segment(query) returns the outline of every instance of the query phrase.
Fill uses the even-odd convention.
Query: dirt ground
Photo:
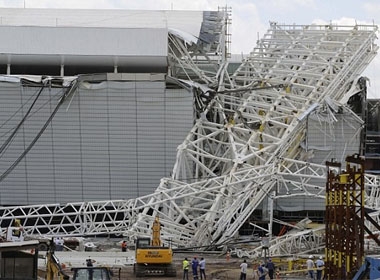
[[[206,276],[207,280],[238,280],[240,276],[240,265],[244,259],[231,258],[227,261],[226,257],[213,254],[202,254],[196,255],[199,260],[202,256],[206,261]],[[174,279],[183,280],[182,260],[186,257],[191,261],[195,255],[190,253],[186,254],[182,253],[180,254],[174,254],[174,264],[177,269],[177,276],[175,277],[156,276],[148,277],[143,277],[137,278],[134,274],[133,269],[133,265],[120,267],[113,267],[111,268],[114,275],[112,280],[126,280],[130,279],[143,280],[176,280]],[[248,269],[247,280],[258,280],[258,277],[253,277],[253,268],[254,264],[248,259]],[[281,275],[280,279],[285,280],[293,280],[306,279],[306,276],[301,274],[289,276]],[[193,280],[191,269],[189,271],[189,280]],[[44,273],[41,273],[39,279],[46,279]],[[64,271],[69,275],[71,275],[71,271],[68,269]],[[269,279],[268,275],[265,279]]]
[[[218,280],[239,279],[240,273],[240,267],[241,260],[235,259],[230,259],[228,262],[225,258],[212,255],[202,255],[197,258],[204,257],[206,261],[206,274],[207,280]],[[177,277],[165,277],[163,276],[136,278],[133,272],[133,267],[128,267],[120,271],[120,279],[137,279],[146,280],[181,279],[183,278],[182,261],[185,256],[191,261],[193,259],[193,255],[189,254],[186,256],[185,254],[180,254],[174,257],[174,263],[177,268]],[[193,280],[191,269],[189,271],[189,280]],[[117,270],[113,279],[119,279]],[[248,279],[253,279],[251,270]]]
[[[202,254],[196,257],[199,259],[203,256],[206,261],[206,276],[207,280],[235,280],[239,279],[240,274],[240,270],[239,265],[243,261],[232,257],[228,262],[225,257],[223,257],[213,254]],[[125,280],[129,279],[148,280],[167,280],[183,279],[182,261],[186,256],[190,262],[195,255],[191,253],[187,254],[181,253],[179,254],[174,254],[174,258],[173,262],[177,269],[177,276],[175,277],[156,276],[148,277],[143,277],[137,278],[134,274],[133,269],[133,265],[125,267],[111,267],[114,276],[113,276],[112,280]],[[39,271],[39,279],[46,279],[45,271]],[[69,275],[71,280],[72,274],[71,270],[68,268],[64,269],[65,273]],[[252,267],[250,267],[249,276],[247,279],[253,279],[252,274]],[[189,274],[189,280],[193,280],[193,275],[190,267]]]
[[[232,256],[227,260],[225,255],[220,252],[198,252],[191,251],[187,252],[175,252],[173,256],[173,262],[177,271],[177,277],[163,277],[165,276],[145,277],[137,278],[134,274],[133,265],[125,266],[119,266],[111,267],[114,275],[113,280],[119,279],[120,280],[128,279],[151,280],[162,280],[166,279],[171,280],[183,278],[182,262],[185,257],[191,262],[191,261],[195,255],[199,260],[202,256],[206,262],[206,274],[207,280],[238,280],[240,275],[240,265],[243,261],[243,259],[234,257]],[[105,251],[119,250],[119,239],[115,240],[111,239],[94,239],[94,243],[98,244],[98,247]],[[247,280],[258,280],[258,277],[253,278],[253,267],[258,265],[257,259],[254,264],[252,260],[247,259],[248,269]],[[301,273],[298,275],[291,274],[291,278],[283,273],[279,279],[303,279],[307,278]],[[39,279],[46,279],[46,271],[44,266],[39,271]],[[284,264],[276,263],[276,267],[285,272],[287,269],[288,264]],[[69,275],[73,275],[69,265],[64,271]],[[189,280],[193,280],[191,269],[189,271]],[[133,248],[130,248],[131,252],[133,253]]]
[[[136,278],[133,272],[133,266],[127,267],[120,271],[115,271],[113,280],[122,279],[158,280],[173,280],[175,279],[182,280],[183,278],[182,261],[186,256],[190,262],[196,254],[199,260],[202,256],[206,261],[206,276],[207,280],[236,280],[240,279],[240,265],[244,259],[235,258],[231,258],[227,261],[226,257],[213,254],[205,254],[179,253],[181,254],[176,253],[174,256],[174,263],[177,268],[177,277],[167,277],[161,276]],[[278,279],[285,280],[294,280],[307,279],[306,274],[298,273],[299,274],[287,275],[281,275]],[[253,268],[255,265],[251,260],[247,260],[248,266],[247,280],[258,280],[258,276],[254,277]],[[194,280],[190,268],[189,273],[189,280]],[[265,279],[269,279],[268,275]]]

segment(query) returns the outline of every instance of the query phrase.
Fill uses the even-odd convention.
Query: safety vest
[[[189,261],[188,260],[184,260],[183,263],[183,270],[188,270],[189,268]]]

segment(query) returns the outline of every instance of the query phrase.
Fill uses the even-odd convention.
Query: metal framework
[[[326,264],[326,275],[328,275],[328,279],[351,279],[362,264],[364,259],[364,169],[364,159],[358,159],[354,160],[347,159],[347,170],[338,174],[329,168],[335,164],[328,162],[328,180],[326,186],[326,255],[327,259]],[[360,164],[359,168],[350,165],[353,163]]]
[[[187,78],[196,92],[208,98],[198,113],[199,118],[178,150],[177,157],[171,178],[163,178],[154,193],[131,200],[82,202],[77,203],[7,207],[0,208],[2,227],[20,218],[27,234],[53,235],[76,235],[123,234],[132,239],[137,236],[151,235],[151,225],[155,217],[159,214],[163,239],[170,239],[173,245],[180,247],[196,246],[206,249],[224,245],[237,236],[239,228],[263,202],[293,196],[307,196],[323,200],[325,195],[326,168],[324,163],[312,163],[304,158],[301,144],[305,138],[307,117],[310,113],[327,110],[334,112],[334,104],[344,106],[349,97],[360,90],[357,82],[362,72],[376,54],[377,48],[375,42],[377,26],[320,26],[280,25],[271,22],[270,28],[251,53],[231,77],[227,71],[227,62],[221,60],[213,75],[205,71],[202,65],[195,63],[195,54],[202,54],[207,58],[207,53],[198,52],[181,37],[169,34],[169,60],[172,66],[169,74],[174,78]],[[321,239],[318,229],[271,240],[270,252],[277,255],[316,249],[306,241]],[[366,203],[378,210],[379,177],[369,176],[364,177],[368,192]],[[265,230],[270,236],[272,229],[272,219]]]

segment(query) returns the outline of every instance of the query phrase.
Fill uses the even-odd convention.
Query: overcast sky
[[[270,21],[286,24],[310,24],[314,23],[323,24],[331,22],[335,23],[351,25],[356,23],[361,24],[380,24],[380,0],[375,0],[0,0],[0,7],[27,8],[71,8],[94,9],[140,9],[163,10],[216,10],[220,7],[232,7],[232,24],[231,28],[232,38],[232,53],[249,53],[255,45],[258,38],[261,38],[269,26]],[[371,81],[369,92],[369,98],[380,98],[380,59],[378,55],[364,73]]]

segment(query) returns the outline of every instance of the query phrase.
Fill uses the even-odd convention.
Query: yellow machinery
[[[112,276],[111,270],[106,267],[78,267],[74,268],[70,268],[73,274],[72,280],[111,280]],[[70,278],[62,269],[61,265],[54,253],[54,244],[51,240],[50,248],[47,253],[46,280],[69,280]]]
[[[161,276],[176,277],[176,270],[173,264],[173,252],[171,248],[163,246],[160,237],[160,227],[161,227],[158,216],[155,217],[152,228],[152,239],[148,238],[137,238],[135,246],[135,259],[134,270],[136,277],[152,276],[154,275]]]
[[[49,280],[59,279],[60,280],[68,280],[69,276],[63,271],[60,263],[56,256],[54,254],[54,244],[53,240],[51,240],[50,247],[48,251],[47,250],[46,261],[46,279]]]

